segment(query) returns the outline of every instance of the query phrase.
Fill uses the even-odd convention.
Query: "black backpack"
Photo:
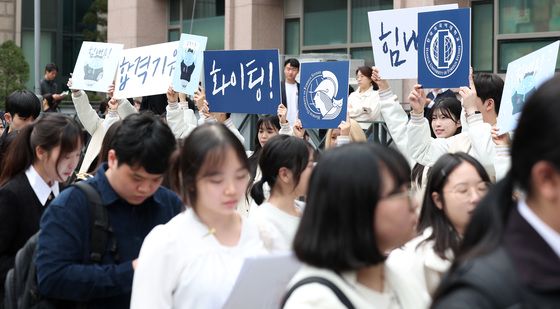
[[[6,277],[5,286],[5,290],[4,309],[10,309],[30,308],[39,309],[48,309],[57,307],[55,302],[39,295],[36,273],[35,258],[37,243],[40,231],[29,239],[23,247],[18,251],[16,255],[14,268],[9,271]],[[107,210],[102,204],[100,195],[92,186],[84,182],[79,182],[72,185],[84,191],[90,205],[91,221],[91,252],[89,258],[85,263],[100,263],[110,238],[113,239],[110,250],[114,257],[118,260],[116,241],[112,235],[112,229],[109,223]]]

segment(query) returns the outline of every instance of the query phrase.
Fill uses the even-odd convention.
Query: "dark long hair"
[[[531,172],[533,167],[537,162],[544,161],[550,163],[560,171],[560,144],[557,139],[560,134],[560,121],[556,118],[560,111],[560,104],[550,104],[556,102],[560,96],[560,77],[557,76],[543,84],[528,100],[523,108],[515,133],[511,149],[511,169],[504,179],[497,183],[476,209],[465,233],[462,247],[452,268],[469,259],[489,253],[500,245],[501,241],[509,215],[516,203],[513,197],[514,187],[531,197],[532,193],[532,179]],[[538,131],[538,139],[534,136]]]
[[[258,137],[258,132],[262,126],[266,129],[272,128],[278,131],[280,130],[280,125],[278,116],[274,115],[267,115],[259,118],[256,125],[257,133],[254,138],[255,142],[255,148],[252,154],[249,158],[249,163],[250,169],[249,169],[251,177],[250,178],[252,184],[253,179],[254,181],[259,160],[259,156],[261,152],[262,147],[260,144]]]
[[[375,211],[381,196],[383,181],[392,181],[382,177],[381,169],[385,168],[394,180],[395,186],[399,187],[410,182],[410,170],[406,159],[396,150],[379,145],[363,143],[351,143],[325,152],[312,173],[310,180],[306,207],[294,239],[294,251],[299,260],[309,265],[336,271],[355,270],[383,262],[386,256],[378,247],[375,232]]]
[[[430,125],[430,130],[432,138],[436,138],[436,137],[431,125],[433,115],[438,111],[442,113],[446,117],[452,119],[456,123],[460,123],[460,117],[462,108],[459,100],[453,97],[444,97],[444,98],[437,100],[432,107],[429,112],[428,117]],[[417,183],[419,187],[422,187],[422,178],[424,171],[426,167],[422,164],[416,163],[412,170],[412,176],[413,181]],[[462,132],[462,127],[458,127],[454,135],[456,135]]]
[[[310,152],[312,152],[306,141],[296,137],[285,135],[278,135],[269,140],[263,148],[260,156],[259,163],[262,173],[262,178],[252,186],[251,192],[251,196],[258,205],[262,204],[265,198],[263,190],[263,184],[267,182],[273,192],[278,174],[280,168],[284,167],[288,169],[292,172],[294,179],[294,189],[298,185],[301,175],[306,168],[308,164]]]
[[[420,235],[428,228],[432,228],[432,233],[425,241],[435,240],[434,251],[443,259],[447,259],[445,252],[449,248],[456,255],[461,242],[461,237],[449,219],[443,211],[437,207],[432,197],[434,192],[444,197],[443,189],[451,173],[464,162],[468,163],[474,167],[482,181],[486,182],[490,182],[490,178],[481,164],[473,157],[463,152],[445,154],[439,158],[429,172],[427,186],[424,196],[417,229]],[[445,197],[443,201],[445,206]]]
[[[60,146],[60,152],[55,165],[67,154],[72,152],[83,145],[81,130],[78,124],[71,117],[56,113],[48,113],[43,114],[32,123],[21,129],[13,141],[11,142],[10,147],[4,159],[4,164],[0,178],[0,186],[6,183],[16,175],[24,171],[36,161],[36,148],[40,147],[49,153],[58,146]]]

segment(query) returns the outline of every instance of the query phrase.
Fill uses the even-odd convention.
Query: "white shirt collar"
[[[34,168],[32,164],[25,172],[27,178],[35,194],[38,198],[41,203],[44,207],[46,203],[51,192],[52,191],[55,197],[59,195],[59,186],[57,181],[54,181],[53,185],[49,186],[38,173]]]
[[[518,202],[518,210],[520,214],[533,228],[545,241],[552,249],[559,258],[560,256],[560,234],[554,230],[544,222],[530,209],[526,203],[523,199]]]

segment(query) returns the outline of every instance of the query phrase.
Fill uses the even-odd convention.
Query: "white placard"
[[[81,48],[72,75],[72,89],[79,89],[103,92],[107,92],[108,88],[113,83],[118,61],[121,56],[123,48],[122,44],[105,43],[97,42],[86,42],[82,43]]]
[[[383,79],[415,79],[418,75],[418,12],[424,12],[446,10],[459,8],[457,4],[444,5],[390,10],[384,10],[368,12],[368,16],[375,66],[380,69],[380,74]]]
[[[115,84],[115,91],[114,96],[119,99],[126,98],[166,93],[168,88],[171,84],[179,45],[179,41],[171,42],[123,50],[122,55],[118,63]]]

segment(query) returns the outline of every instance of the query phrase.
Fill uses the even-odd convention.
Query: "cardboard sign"
[[[419,13],[418,17],[419,33],[418,72],[418,83],[425,88],[455,88],[469,85],[470,51],[470,8],[461,9],[432,12]]]
[[[418,13],[423,12],[454,9],[458,8],[458,4],[411,8],[391,10],[384,10],[368,12],[368,17],[371,37],[372,47],[376,67],[379,68],[381,76],[385,79],[415,79],[418,75],[417,69],[418,65]]]
[[[509,63],[507,69],[506,78],[501,100],[500,108],[497,121],[497,125],[499,129],[499,134],[506,133],[512,131],[516,128],[523,106],[530,95],[543,83],[554,76],[557,59],[560,45],[560,41],[555,42],[529,54]]]
[[[300,80],[299,106],[298,107],[300,119],[304,128],[337,128],[342,120],[346,120],[348,92],[349,61],[334,61],[330,62],[301,63]]]
[[[107,92],[108,88],[113,82],[119,59],[120,59],[123,48],[123,44],[118,44],[94,42],[86,42],[82,43],[81,48],[72,75],[72,89],[79,89],[102,92]]]
[[[281,101],[279,55],[278,50],[229,50],[225,51],[204,51],[204,71],[206,96],[209,104],[210,111],[217,112],[250,113],[255,114],[276,114],[277,108]]]
[[[206,48],[207,37],[192,35],[183,33],[180,40],[173,81],[173,87],[176,92],[185,93],[189,95],[194,95],[194,92],[197,90],[203,65],[203,53]]]
[[[143,96],[166,93],[168,88],[172,82],[173,72],[175,68],[176,59],[179,41],[171,42],[123,50],[121,58],[118,63],[114,97],[119,99],[132,97]]]

